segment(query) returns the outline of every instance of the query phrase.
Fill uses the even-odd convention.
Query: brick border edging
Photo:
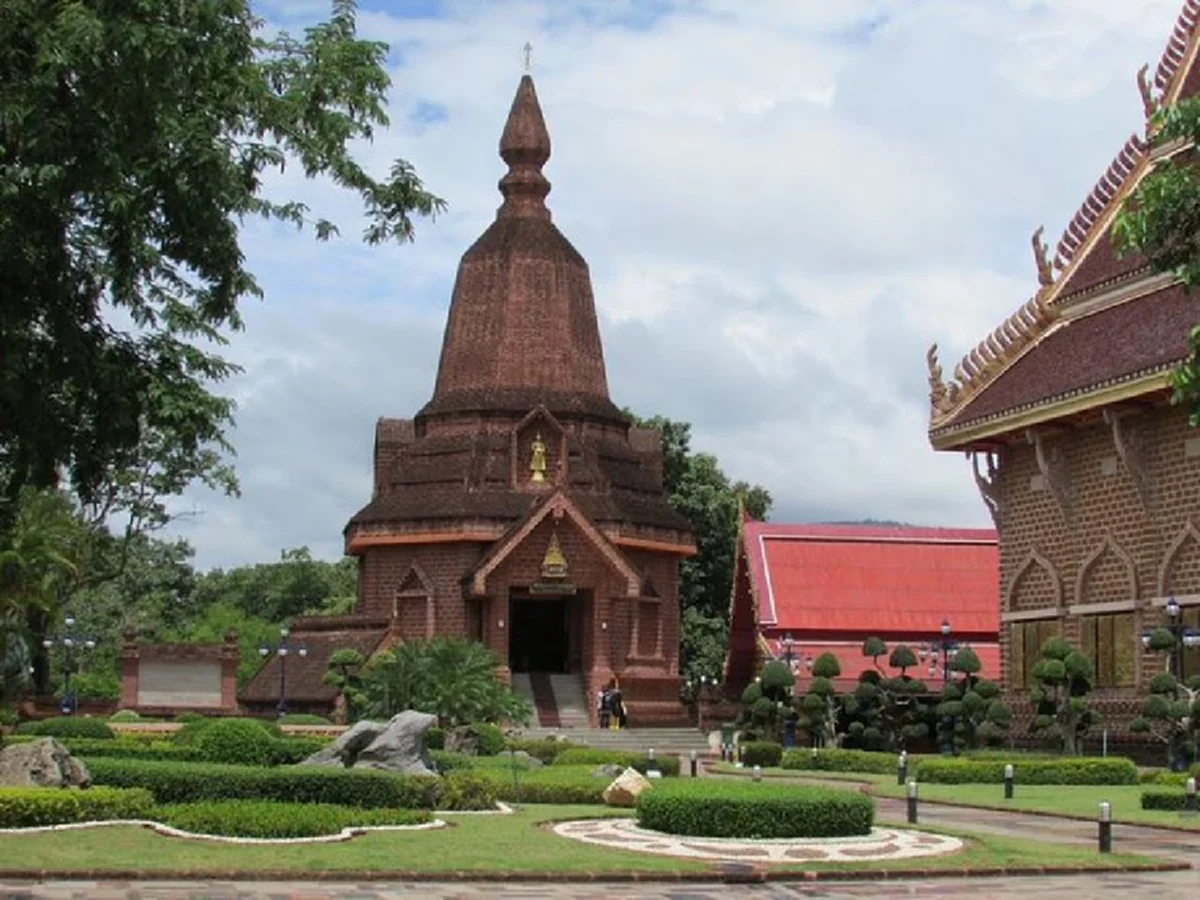
[[[1067,813],[1055,813],[1042,810],[1032,810],[993,805],[983,805],[943,800],[933,800],[922,798],[921,805],[941,806],[1065,820],[1096,823],[1097,819],[1093,817]],[[809,782],[828,782],[833,784],[854,785],[858,791],[875,798],[902,801],[906,798],[874,791],[874,783],[850,779],[841,779],[810,777]],[[1171,824],[1154,824],[1138,822],[1115,816],[1112,824],[1192,835],[1200,837],[1200,829]],[[705,771],[714,778],[730,778],[749,777],[740,773],[714,771],[712,767],[706,767]],[[804,774],[793,776],[776,775],[763,777],[804,779]],[[1061,785],[1066,787],[1083,785]]]
[[[361,882],[366,883],[404,881],[428,882],[631,883],[752,883],[775,882],[909,880],[935,878],[1017,877],[1058,876],[1093,874],[1169,872],[1191,870],[1193,866],[1184,862],[1170,861],[1156,864],[1112,864],[1093,866],[985,866],[959,869],[947,868],[806,870],[776,871],[735,864],[716,870],[689,872],[622,871],[600,872],[502,871],[325,870],[320,871],[264,870],[243,871],[215,869],[211,870],[153,873],[116,869],[97,869],[62,872],[51,870],[28,871],[0,869],[0,879],[19,881],[219,881],[261,882],[266,881]]]

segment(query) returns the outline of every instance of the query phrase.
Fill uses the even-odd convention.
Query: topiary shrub
[[[430,813],[423,810],[377,808],[367,809],[324,803],[305,804],[251,800],[225,800],[159,807],[153,818],[175,828],[194,833],[264,839],[279,838],[297,838],[336,834],[347,828],[366,826],[391,826],[420,824],[430,820]]]
[[[858,792],[833,788],[735,782],[713,779],[689,779],[657,785],[638,796],[636,807],[639,826],[657,831],[694,836],[760,839],[852,836],[869,834],[873,823],[875,808],[873,798]]]
[[[465,754],[441,750],[429,750],[428,754],[438,772],[442,774],[453,771],[467,770],[475,767],[475,757]]]
[[[327,737],[296,735],[292,735],[278,740],[273,739],[273,750],[270,765],[293,765],[301,763],[310,756],[323,749],[332,743],[332,739]]]
[[[442,779],[442,789],[437,805],[439,809],[454,810],[488,810],[496,808],[497,794],[497,786],[495,781],[476,771],[459,770],[450,772]]]
[[[103,720],[79,716],[65,716],[25,722],[17,726],[16,733],[52,737],[60,739],[73,738],[114,739],[115,734]]]
[[[1010,760],[1014,766],[1014,777],[1017,784],[1100,785],[1138,784],[1137,767],[1130,759],[1119,757],[1096,758],[1080,757],[1054,757],[1026,758],[1015,756]],[[1003,782],[1006,761],[1002,759],[940,758],[921,759],[917,769],[917,777],[923,782],[947,784],[984,783],[998,784]]]
[[[478,745],[478,754],[484,756],[493,756],[502,752],[505,748],[505,737],[503,731],[497,726],[491,723],[481,722],[469,726],[470,733],[475,737]]]
[[[741,761],[746,765],[757,765],[765,767],[778,767],[782,761],[783,750],[780,744],[768,741],[758,741],[741,744]]]
[[[646,754],[636,751],[583,747],[575,747],[560,752],[554,759],[553,766],[572,766],[613,764],[633,768],[643,774],[650,768],[657,768],[665,776],[678,776],[680,772],[681,762],[678,756],[657,754],[652,763]]]
[[[426,748],[429,750],[443,750],[445,737],[444,730],[438,726],[432,726],[425,732]]]
[[[378,807],[433,808],[437,799],[440,781],[437,777],[396,775],[382,772],[315,766],[269,768],[201,763],[186,763],[96,758],[86,760],[95,784],[123,787],[141,787],[151,791],[157,803],[185,803],[224,799],[254,799],[304,803],[329,803],[370,808]]]
[[[195,740],[195,746],[203,760],[216,763],[266,766],[276,762],[277,744],[281,743],[257,722],[243,719],[227,719],[213,722],[199,732]]]
[[[202,714],[193,712],[185,712],[175,717],[174,721],[182,725],[186,725],[192,723],[206,721],[207,717]]]
[[[95,787],[83,790],[74,788],[0,787],[0,828],[15,828],[38,827],[76,822],[148,818],[154,807],[154,797],[148,790],[134,788]]]
[[[126,709],[121,709],[109,716],[108,721],[114,723],[125,723],[142,721],[141,715],[134,710]]]

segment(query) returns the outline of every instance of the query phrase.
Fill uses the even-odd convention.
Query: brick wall
[[[1050,478],[1039,470],[1034,445],[1017,441],[1002,450],[999,472],[1002,612],[1009,613],[1049,609],[1060,601],[1063,606],[1134,601],[1139,662],[1135,687],[1102,689],[1093,694],[1110,730],[1121,731],[1137,713],[1146,680],[1162,668],[1162,656],[1141,651],[1140,633],[1162,622],[1162,610],[1151,603],[1154,597],[1200,595],[1200,531],[1188,531],[1200,522],[1200,454],[1188,455],[1188,442],[1198,436],[1187,427],[1184,410],[1160,406],[1123,419],[1120,427],[1142,461],[1137,467],[1148,474],[1145,491],[1139,491],[1138,479],[1118,456],[1112,427],[1099,417],[1043,437],[1044,456],[1050,463]],[[1062,635],[1079,646],[1080,617],[1069,613],[1061,617]],[[1001,626],[1002,676],[1009,683],[1009,628]],[[1030,713],[1021,696],[1012,696],[1020,729]]]

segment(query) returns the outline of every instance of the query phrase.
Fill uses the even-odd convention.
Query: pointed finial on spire
[[[531,76],[527,74],[522,76],[500,140],[500,155],[509,166],[509,172],[500,180],[499,187],[506,200],[498,212],[500,216],[529,216],[548,219],[551,215],[543,202],[551,187],[541,170],[551,154],[550,139]]]
[[[527,41],[522,48],[524,61],[524,73],[529,74],[531,67],[531,56],[533,48],[531,43]]]

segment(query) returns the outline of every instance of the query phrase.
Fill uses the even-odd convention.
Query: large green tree
[[[11,529],[22,486],[55,486],[65,478],[84,503],[100,502],[114,470],[127,469],[157,415],[181,455],[203,454],[219,445],[232,407],[209,392],[235,369],[215,351],[229,330],[240,328],[239,301],[261,293],[241,248],[242,231],[251,217],[311,226],[320,240],[336,232],[333,223],[311,216],[303,203],[267,192],[264,177],[290,162],[310,177],[323,176],[363,198],[368,242],[412,239],[415,216],[434,215],[444,203],[425,189],[409,164],[399,159],[382,178],[370,173],[351,151],[386,123],[386,45],[358,39],[352,0],[333,0],[329,19],[298,36],[269,33],[248,0],[78,0],[5,0],[0,17],[0,259],[5,260],[0,318],[0,532]]]
[[[680,564],[680,578],[682,673],[695,682],[702,675],[717,677],[725,654],[728,612],[732,588],[740,504],[752,519],[766,520],[772,503],[769,492],[761,486],[730,480],[714,455],[692,450],[690,424],[659,416],[644,419],[625,409],[637,426],[658,428],[662,439],[664,483],[671,505],[691,523],[698,553]]]
[[[1200,279],[1200,174],[1193,151],[1159,159],[1122,205],[1113,229],[1114,244],[1119,254],[1141,253],[1157,271],[1177,273],[1189,291]],[[1151,142],[1159,146],[1181,141],[1194,145],[1200,140],[1200,97],[1193,97],[1158,111],[1151,120]],[[1200,428],[1200,324],[1189,333],[1189,355],[1171,374],[1174,402],[1188,406],[1191,426]]]

